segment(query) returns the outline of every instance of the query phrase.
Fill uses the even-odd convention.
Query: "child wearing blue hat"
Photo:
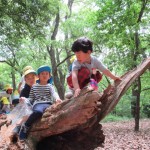
[[[59,97],[57,93],[56,93],[54,88],[53,85],[48,83],[49,78],[50,80],[51,72],[51,68],[48,66],[42,66],[38,68],[37,72],[39,80],[39,82],[32,86],[29,96],[29,100],[33,105],[33,111],[32,113],[24,124],[22,126],[19,135],[20,140],[25,140],[27,137],[28,132],[34,122],[40,118],[41,118],[46,108],[53,104],[55,102],[53,101],[60,102],[62,101]],[[51,98],[53,97],[54,99]]]

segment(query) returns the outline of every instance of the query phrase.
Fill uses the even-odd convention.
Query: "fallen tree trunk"
[[[30,132],[29,137],[26,144],[25,144],[30,150],[35,149],[39,149],[45,150],[43,149],[56,150],[77,150],[75,149],[82,150],[92,150],[97,147],[102,145],[104,143],[105,137],[102,130],[102,126],[98,123],[109,113],[110,113],[117,104],[121,97],[135,80],[150,67],[150,58],[148,58],[136,68],[128,72],[121,77],[122,81],[116,81],[113,85],[109,85],[107,89],[101,94],[95,91],[87,89],[82,90],[81,94],[77,98],[73,98],[69,100],[66,100],[52,108],[48,108],[43,115],[41,120],[40,120],[34,124]],[[47,148],[42,147],[44,146]]]

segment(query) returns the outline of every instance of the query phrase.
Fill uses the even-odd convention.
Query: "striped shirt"
[[[57,99],[59,99],[59,97],[57,93],[56,93],[54,88],[53,85],[49,84],[43,85],[41,85],[37,83],[38,84],[33,85],[30,92],[29,97],[30,102],[34,105],[33,106],[38,103],[49,103],[53,104],[53,102]]]

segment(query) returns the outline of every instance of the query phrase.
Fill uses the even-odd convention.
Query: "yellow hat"
[[[6,84],[4,89],[7,91],[9,89],[13,89],[10,84]]]
[[[30,70],[26,70],[24,73],[24,77],[25,76],[31,73],[36,75],[36,71],[32,70],[34,69],[28,69]]]
[[[33,69],[32,66],[27,66],[23,68],[23,74],[28,70],[32,70]]]
[[[70,59],[71,64],[76,58],[75,54],[74,57],[73,55]]]

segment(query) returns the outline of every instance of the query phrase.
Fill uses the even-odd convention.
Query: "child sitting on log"
[[[24,75],[25,84],[24,88],[21,91],[20,95],[20,99],[18,100],[22,101],[25,101],[28,97],[29,99],[29,94],[32,86],[36,83],[36,71],[35,71],[31,68],[30,68],[24,72],[23,77]],[[14,142],[17,140],[18,135],[21,128],[21,125],[24,124],[22,123],[26,121],[29,115],[30,112],[31,114],[31,105],[27,108],[30,110],[24,110],[24,112],[22,113],[24,113],[22,118],[20,118],[22,119],[18,121],[15,128],[13,129],[12,134],[10,137],[11,141]],[[23,104],[22,107],[25,107],[20,109],[28,109],[24,106],[28,104]]]
[[[76,57],[76,60],[73,62],[72,67],[72,71],[71,75],[67,78],[67,82],[70,88],[70,90],[68,94],[69,98],[73,96],[76,97],[78,96],[81,90],[82,89],[88,85],[91,82],[92,87],[97,90],[98,85],[96,84],[101,80],[102,76],[101,73],[98,71],[100,71],[105,75],[109,77],[114,80],[120,79],[120,78],[111,73],[111,71],[106,68],[96,57],[90,55],[93,51],[93,45],[92,41],[85,37],[80,37],[82,38],[79,38],[74,42],[72,46],[72,50],[74,53]],[[66,93],[66,97],[67,99],[67,95]]]
[[[2,101],[2,104],[1,113],[8,114],[10,111],[10,103],[7,97],[0,97],[0,101]]]
[[[24,124],[22,125],[21,130],[19,134],[19,139],[21,140],[25,140],[27,137],[27,133],[28,135],[29,130],[34,122],[41,118],[46,108],[47,108],[55,102],[53,101],[60,102],[61,102],[61,99],[60,99],[58,94],[56,93],[54,88],[53,85],[49,84],[48,81],[50,78],[51,74],[51,68],[48,66],[42,66],[38,68],[37,73],[38,74],[39,82],[32,86],[29,96],[29,100],[33,105],[33,111],[32,113]],[[53,97],[54,99],[51,98]]]

